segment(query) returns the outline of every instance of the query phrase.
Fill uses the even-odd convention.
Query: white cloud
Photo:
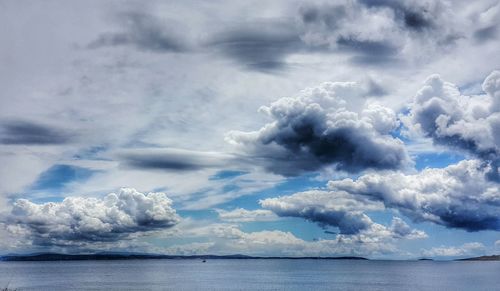
[[[340,192],[316,190],[312,190],[304,192],[296,193],[292,195],[265,199],[260,201],[261,206],[272,211],[282,217],[299,217],[316,223],[326,229],[329,227],[337,227],[341,236],[348,237],[351,235],[376,235],[377,237],[417,239],[427,237],[423,231],[411,229],[402,219],[395,217],[389,227],[384,226],[373,221],[362,211],[377,210],[383,210],[383,205],[380,203],[369,201],[366,197],[351,195],[345,192]]]
[[[476,242],[466,243],[460,246],[452,246],[448,247],[444,246],[438,247],[434,247],[428,250],[423,250],[421,254],[425,257],[453,257],[466,256],[483,254],[485,251],[485,247],[482,243]]]
[[[409,115],[403,119],[411,131],[420,133],[432,139],[435,143],[464,151],[472,154],[492,164],[493,168],[490,176],[498,179],[498,156],[500,152],[500,101],[500,71],[493,71],[484,81],[482,87],[486,94],[471,96],[462,95],[457,86],[451,83],[443,81],[439,75],[432,75],[426,80],[423,88],[419,90],[409,108]]]
[[[237,226],[229,224],[215,224],[204,227],[197,227],[188,231],[183,235],[198,236],[203,236],[210,234],[209,241],[204,243],[195,243],[180,245],[174,245],[163,250],[164,252],[174,254],[180,251],[184,254],[234,254],[238,253],[250,255],[263,256],[335,256],[350,255],[374,257],[375,256],[382,256],[390,254],[399,254],[400,252],[394,244],[394,239],[385,229],[375,228],[372,231],[361,234],[351,236],[347,235],[339,235],[334,239],[330,240],[320,239],[312,241],[308,241],[298,238],[293,233],[277,230],[268,230],[252,232],[245,232],[240,230]]]
[[[20,199],[15,202],[11,212],[6,218],[7,228],[12,234],[20,235],[35,245],[56,246],[74,246],[91,245],[96,242],[113,242],[144,234],[150,231],[159,230],[172,227],[178,223],[180,219],[172,207],[172,201],[163,193],[152,193],[144,194],[129,188],[123,188],[117,194],[113,193],[109,194],[102,199],[81,197],[69,197],[58,203],[52,202],[41,204],[36,204],[24,199]]]
[[[464,160],[455,165],[451,165],[442,169],[426,169],[419,173],[407,175],[402,173],[372,173],[361,176],[355,180],[347,179],[336,181],[331,181],[327,184],[334,191],[345,191],[354,195],[360,195],[376,201],[382,201],[387,208],[394,208],[416,221],[429,221],[452,228],[461,228],[469,231],[490,230],[500,230],[500,194],[499,184],[488,180],[487,175],[491,169],[477,160]]]
[[[342,192],[337,193],[333,192],[317,190],[311,190],[305,192],[297,193],[292,195],[265,199],[260,201],[261,206],[274,212],[279,216],[286,217],[300,217],[317,223],[325,228],[329,226],[338,227],[341,234],[356,234],[363,230],[370,228],[373,222],[367,215],[363,213],[363,210],[378,210],[382,209],[380,204],[373,203],[361,196],[359,200],[355,197]]]
[[[228,211],[221,209],[216,209],[220,220],[230,222],[247,222],[268,221],[273,221],[279,218],[272,211],[260,209],[253,210],[249,210],[241,208],[236,208],[235,210]]]
[[[428,237],[426,233],[424,231],[413,229],[405,222],[400,218],[398,217],[394,217],[389,228],[389,229],[393,234],[394,236],[398,238],[415,239],[421,239],[426,238]]]

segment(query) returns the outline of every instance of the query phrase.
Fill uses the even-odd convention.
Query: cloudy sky
[[[0,254],[46,251],[74,253],[101,251],[133,251],[172,254],[237,254],[280,256],[328,256],[357,255],[372,258],[450,258],[500,253],[500,4],[496,0],[472,1],[363,0],[313,1],[0,1]]]

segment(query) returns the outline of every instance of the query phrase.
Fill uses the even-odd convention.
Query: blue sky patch
[[[84,181],[90,178],[96,171],[81,167],[66,165],[62,164],[58,164],[51,167],[40,175],[30,188],[33,191],[40,191],[61,192],[68,183],[73,182],[80,181]]]

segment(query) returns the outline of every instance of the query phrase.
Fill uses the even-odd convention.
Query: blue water
[[[19,290],[241,290],[475,290],[500,290],[500,262],[443,262],[421,261],[344,261],[310,260],[226,260],[208,260],[205,264],[198,260],[141,260],[119,261],[78,261],[56,262],[0,262],[0,287],[8,286]]]

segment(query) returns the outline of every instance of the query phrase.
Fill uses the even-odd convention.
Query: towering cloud
[[[261,162],[267,169],[275,173],[286,175],[296,175],[302,172],[318,170],[327,165],[334,165],[337,169],[350,172],[357,172],[368,168],[375,169],[395,169],[403,167],[408,163],[409,159],[401,141],[389,134],[399,125],[392,110],[381,106],[371,105],[365,106],[359,113],[348,108],[346,100],[362,100],[365,92],[361,86],[354,82],[324,83],[317,87],[304,90],[298,97],[287,97],[279,99],[269,106],[264,106],[260,110],[272,119],[258,131],[248,132],[231,131],[226,137],[229,142],[240,147],[257,162]]]
[[[487,174],[491,169],[478,160],[466,160],[443,169],[426,169],[417,174],[407,175],[400,173],[386,174],[372,173],[362,176],[356,180],[348,179],[337,181],[329,181],[329,187],[335,191],[345,191],[351,194],[364,196],[374,200],[383,202],[386,207],[396,209],[416,221],[430,221],[447,227],[464,229],[468,231],[491,230],[500,230],[500,185],[487,179]]]
[[[168,228],[177,224],[181,220],[172,207],[172,201],[163,193],[153,193],[143,194],[133,189],[123,188],[117,194],[111,193],[102,199],[79,197],[69,197],[58,203],[51,202],[42,204],[36,204],[24,199],[18,199],[6,221],[11,225],[17,225],[16,232],[26,235],[34,245],[57,246],[69,246],[86,244],[96,242],[113,242],[146,232]]]

